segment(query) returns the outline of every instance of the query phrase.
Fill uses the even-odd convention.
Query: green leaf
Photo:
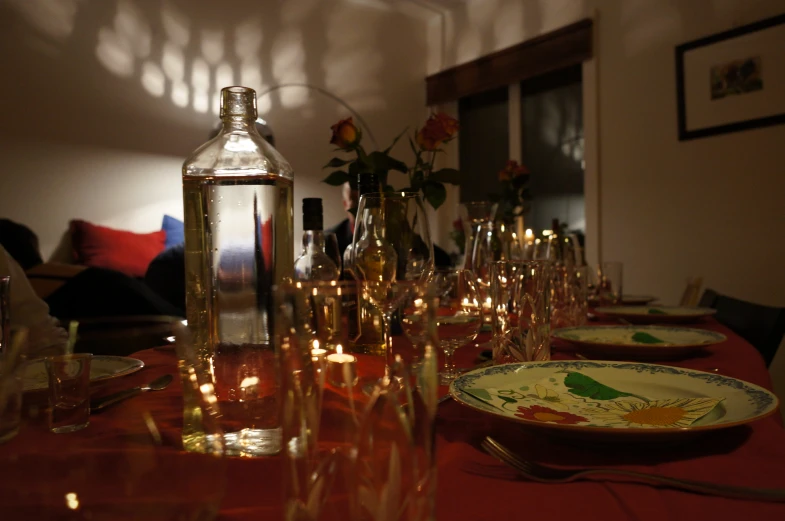
[[[648,309],[648,314],[663,315],[667,315],[667,312],[661,310],[656,308],[652,308]]]
[[[497,397],[502,400],[508,403],[516,403],[517,401],[516,399],[509,397],[497,394]]]
[[[589,377],[580,373],[574,372],[568,372],[567,376],[564,380],[564,384],[570,391],[573,395],[599,400],[612,400],[617,398],[636,395],[623,392],[604,385]]]
[[[408,168],[405,163],[402,162],[389,156],[385,153],[379,151],[375,151],[367,155],[368,163],[371,166],[373,170],[386,172],[392,170],[398,171],[404,173],[408,172]]]
[[[336,157],[333,157],[327,164],[322,167],[323,168],[338,168],[344,166],[349,163],[351,162],[351,160],[347,160]]]
[[[446,199],[447,194],[444,185],[436,181],[426,180],[423,185],[423,193],[427,202],[436,210],[443,204]]]
[[[328,177],[323,180],[323,182],[332,186],[341,186],[346,182],[350,180],[350,176],[347,172],[341,171],[333,171]]]
[[[487,390],[483,389],[468,389],[467,391],[472,395],[482,400],[489,401],[491,400],[491,396],[489,392]]]
[[[407,126],[398,136],[396,136],[390,146],[383,151],[383,152],[386,156],[397,143],[402,136],[407,132],[408,128]]]
[[[644,332],[637,332],[632,335],[632,340],[638,343],[647,344],[653,344],[664,343],[664,341],[654,336]]]
[[[460,172],[458,170],[449,168],[444,168],[433,172],[427,177],[431,180],[436,181],[443,183],[449,183],[455,185],[459,185],[461,180]]]

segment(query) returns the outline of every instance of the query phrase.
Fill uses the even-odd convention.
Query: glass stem
[[[449,377],[453,377],[455,374],[454,349],[448,348],[444,350],[445,355],[444,372],[445,376]]]
[[[390,370],[394,361],[391,330],[392,318],[393,312],[383,312],[382,315],[383,325],[382,323],[385,348],[385,376],[390,376]]]

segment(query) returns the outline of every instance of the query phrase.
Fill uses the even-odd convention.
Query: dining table
[[[439,402],[436,420],[436,519],[440,521],[564,520],[600,519],[612,521],[727,519],[763,520],[785,519],[785,504],[707,496],[610,476],[560,484],[531,482],[480,449],[480,442],[489,435],[528,460],[568,468],[609,467],[730,485],[785,489],[785,431],[778,413],[745,425],[658,441],[624,442],[564,437],[548,430],[534,429],[466,407],[450,398]],[[182,449],[183,396],[175,351],[168,345],[131,354],[145,363],[142,371],[92,385],[94,397],[149,382],[166,373],[175,375],[172,385],[161,391],[144,393],[91,416],[88,428],[69,434],[53,434],[47,429],[43,396],[25,396],[26,426],[15,439],[0,446],[0,520],[30,519],[30,500],[43,501],[30,491],[42,489],[42,481],[58,479],[74,461],[87,461],[98,454],[108,463],[72,478],[71,484],[87,489],[125,478],[123,473],[146,468],[153,492],[163,498],[176,496],[184,504],[216,496],[217,520],[283,520],[282,456],[250,458],[210,458],[221,461],[210,468]],[[734,377],[771,390],[770,374],[756,348],[709,316],[690,326],[723,333],[728,339],[685,359],[656,362]],[[482,332],[476,341],[456,351],[457,366],[467,369],[478,363],[492,336]],[[551,350],[553,360],[570,360],[579,356],[566,344],[554,339]],[[155,472],[154,463],[175,464],[178,470]],[[132,513],[144,500],[120,499]],[[72,507],[79,495],[66,492],[64,501]],[[35,519],[81,519],[56,514]],[[58,488],[45,488],[61,502]],[[148,516],[132,515],[128,519],[152,519]],[[7,467],[9,461],[31,463]],[[448,394],[448,387],[442,386],[439,393]],[[151,454],[164,459],[145,459]]]

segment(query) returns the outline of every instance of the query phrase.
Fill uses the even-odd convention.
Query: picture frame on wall
[[[687,140],[781,124],[785,123],[785,14],[777,16],[682,44],[675,48],[677,90],[678,140]]]

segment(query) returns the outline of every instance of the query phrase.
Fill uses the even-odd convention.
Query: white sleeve
[[[28,327],[28,355],[35,355],[46,349],[64,346],[67,340],[67,333],[61,328],[57,326],[57,321],[49,315],[49,309],[47,304],[37,296],[20,265],[0,245],[0,276],[10,276],[10,323],[12,328],[19,327]]]

